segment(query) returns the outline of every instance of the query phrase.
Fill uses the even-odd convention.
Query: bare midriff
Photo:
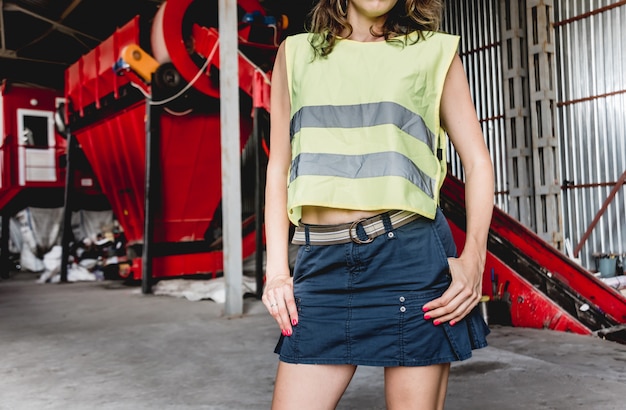
[[[310,206],[304,206],[302,209],[302,216],[301,221],[306,224],[319,225],[332,225],[348,223],[364,218],[368,218],[387,211],[388,210],[379,210],[371,211],[357,210]]]

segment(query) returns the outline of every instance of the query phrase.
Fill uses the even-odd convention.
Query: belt
[[[361,219],[348,223],[336,225],[313,225],[301,224],[296,227],[294,235],[292,239],[292,244],[299,245],[329,245],[342,244],[352,242],[359,244],[364,244],[372,242],[375,238],[387,232],[384,221],[387,217],[392,228],[397,228],[407,224],[421,217],[420,215],[413,212],[405,211],[390,211],[368,218]],[[360,239],[357,232],[358,225],[362,227],[367,235],[367,239]]]

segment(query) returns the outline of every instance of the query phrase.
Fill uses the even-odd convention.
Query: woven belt
[[[409,211],[390,211],[383,214],[376,215],[372,217],[360,219],[350,223],[335,225],[310,225],[300,224],[296,229],[292,240],[292,244],[299,245],[303,245],[307,244],[306,231],[308,228],[308,245],[327,245],[342,244],[352,242],[359,244],[363,244],[371,242],[378,236],[383,235],[386,231],[383,215],[388,215],[392,228],[398,228],[420,218],[420,215]],[[368,238],[364,240],[359,238],[357,231],[359,225],[363,228]]]

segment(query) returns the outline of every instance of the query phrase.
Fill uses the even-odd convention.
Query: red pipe
[[[626,172],[625,170],[619,179],[616,184],[611,191],[598,212],[582,237],[580,241],[574,250],[574,257],[578,257],[578,255],[584,244],[591,234],[593,230],[606,210],[621,187],[626,181]]]
[[[615,91],[613,92],[586,97],[579,99],[572,100],[560,102],[557,103],[557,107],[561,107],[575,104],[609,97],[626,93],[626,90],[618,90],[620,91]]]
[[[554,27],[558,27],[577,21],[584,19],[588,17],[602,13],[621,6],[626,5],[626,0],[622,0],[610,5],[605,6],[579,15],[574,17],[557,22],[553,23]]]
[[[460,53],[461,58],[462,57],[488,49],[497,47],[501,45],[501,42],[497,42],[491,43],[486,45],[475,48],[464,52]]]
[[[490,121],[494,121],[503,119],[506,117],[502,114],[499,115],[490,117],[479,119],[479,122],[482,123]]]
[[[566,180],[566,183],[560,187],[564,190],[568,190],[584,188],[594,188],[601,187],[614,186],[618,183],[616,182],[608,182],[592,183],[580,184],[568,183]]]

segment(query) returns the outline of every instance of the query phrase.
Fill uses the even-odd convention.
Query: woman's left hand
[[[444,292],[442,296],[424,305],[423,309],[425,313],[424,318],[432,320],[434,325],[438,325],[445,322],[449,322],[451,326],[457,323],[471,312],[473,308],[477,305],[481,297],[482,289],[483,264],[479,262],[478,258],[470,258],[462,255],[460,258],[448,258],[452,280],[448,289]]]

